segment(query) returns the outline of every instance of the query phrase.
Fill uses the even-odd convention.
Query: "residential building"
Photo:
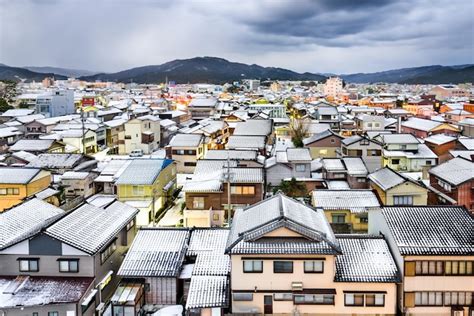
[[[159,148],[160,144],[160,118],[150,115],[144,115],[130,120],[124,123],[124,131],[123,148],[120,144],[122,140],[119,137],[119,154],[129,154],[134,150],[141,150],[145,154],[150,154]],[[121,135],[119,130],[119,136]]]
[[[13,145],[9,147],[9,152],[16,152],[23,151],[31,153],[37,155],[43,153],[64,153],[65,148],[65,144],[59,142],[52,139],[22,139],[18,141]]]
[[[0,213],[20,203],[24,200],[49,187],[51,183],[51,172],[37,168],[11,167],[0,167]]]
[[[54,117],[66,115],[75,113],[74,98],[74,90],[58,90],[56,89],[37,96],[36,101],[36,113],[42,114],[46,117]]]
[[[385,167],[370,174],[368,178],[370,181],[370,187],[376,192],[379,199],[383,205],[391,206],[404,205],[428,205],[428,189],[424,186],[422,182],[418,182],[388,167]]]
[[[97,176],[97,174],[92,172],[88,172],[66,171],[61,177],[61,184],[65,190],[65,198],[72,198],[79,197],[87,198],[95,193],[94,180]]]
[[[342,190],[314,190],[312,193],[312,205],[316,208],[323,210],[333,230],[339,233],[367,232],[368,228],[368,211],[380,209],[380,205],[376,195],[370,190],[360,190],[344,189]]]
[[[409,119],[401,123],[401,132],[411,134],[418,138],[426,138],[433,134],[444,134],[456,137],[459,133],[459,129],[452,125],[447,123],[424,119],[418,118],[409,118]]]
[[[434,134],[424,139],[424,144],[433,152],[438,156],[438,163],[441,163],[449,159],[449,151],[455,149],[457,142],[457,138],[455,137],[443,134]]]
[[[336,133],[329,129],[322,132],[309,137],[304,139],[303,142],[304,146],[310,149],[312,159],[321,158],[336,158],[338,149],[340,150],[342,137]]]
[[[366,136],[355,135],[344,139],[341,142],[341,146],[340,155],[343,157],[360,157],[365,164],[369,172],[374,171],[382,167],[382,145],[377,141],[370,138]]]
[[[428,170],[429,176],[429,190],[430,188],[429,198],[430,204],[455,205],[463,206],[469,210],[474,211],[474,194],[472,189],[474,186],[474,163],[470,160],[460,157],[456,157]]]
[[[311,156],[308,148],[287,148],[286,151],[278,151],[275,156],[267,159],[265,163],[266,177],[266,182],[268,186],[279,186],[283,180],[289,180],[293,178],[300,180],[308,179],[311,178]]]
[[[326,81],[323,86],[323,94],[327,97],[337,98],[343,91],[343,81],[341,78],[337,77],[331,77],[326,80]]]
[[[176,163],[177,173],[193,173],[196,163],[200,159],[202,159],[206,152],[205,137],[200,134],[176,134],[172,139],[169,144],[166,148],[168,158],[173,159]]]
[[[157,212],[166,204],[176,187],[176,166],[173,160],[165,159],[153,159],[135,159],[127,165],[115,182],[117,195],[119,200],[135,208],[139,209],[139,213],[137,216],[137,226],[145,226],[154,222]]]
[[[474,263],[474,247],[471,234],[474,230],[474,219],[463,207],[455,206],[396,206],[385,207],[380,211],[373,211],[369,213],[369,234],[383,234],[388,242],[392,254],[402,276],[402,282],[397,285],[399,294],[397,302],[399,310],[411,315],[472,315],[473,311],[474,281],[473,267]]]
[[[360,235],[335,236],[322,210],[312,208],[280,194],[278,194],[261,202],[236,212],[231,230],[228,237],[226,251],[231,256],[231,311],[233,315],[263,314],[286,315],[302,314],[321,315],[335,314],[340,315],[358,313],[396,315],[396,283],[399,279],[396,266],[383,239]]]
[[[195,98],[191,100],[191,101],[188,105],[188,109],[191,115],[192,119],[196,120],[200,120],[208,118],[214,115],[215,110],[217,103],[217,99],[213,98]]]

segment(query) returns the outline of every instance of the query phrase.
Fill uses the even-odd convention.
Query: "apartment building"
[[[172,139],[169,144],[166,148],[168,158],[173,159],[176,163],[177,173],[193,173],[196,165],[197,160],[202,159],[205,154],[206,148],[205,141],[205,137],[200,134],[176,134]]]

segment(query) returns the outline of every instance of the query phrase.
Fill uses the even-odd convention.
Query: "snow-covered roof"
[[[411,206],[401,207],[383,207],[382,212],[391,234],[402,256],[403,255],[474,255],[474,219],[463,206]]]
[[[266,136],[272,133],[272,120],[249,120],[244,122],[237,122],[233,135],[240,136]]]
[[[71,168],[75,166],[75,165],[79,163],[83,156],[82,154],[57,154],[47,153],[38,155],[37,159],[36,159],[28,164],[28,167],[33,167],[53,169],[60,168],[58,169],[67,168]]]
[[[206,152],[205,159],[208,160],[225,160],[228,158],[232,160],[256,160],[257,158],[257,151],[245,150],[209,150]]]
[[[126,184],[144,185],[148,185],[153,184],[156,179],[159,175],[161,171],[172,163],[174,161],[167,159],[134,159],[130,163],[119,177],[115,184],[119,185]]]
[[[198,308],[227,307],[228,305],[228,278],[225,276],[192,276],[186,303],[186,310]]]
[[[46,229],[46,233],[52,237],[87,253],[92,255],[97,253],[110,243],[116,236],[129,222],[133,220],[138,212],[138,210],[119,201],[116,201],[104,208],[97,207],[86,203],[76,209],[63,218]]]
[[[197,147],[201,144],[203,140],[203,136],[199,134],[175,134],[169,143],[170,147]]]
[[[457,140],[456,139],[455,137],[443,134],[434,134],[424,139],[425,142],[428,142],[433,144],[438,145],[444,144],[453,141]]]
[[[474,163],[471,161],[460,157],[456,157],[430,169],[428,172],[433,175],[453,185],[458,185],[474,178]]]
[[[347,190],[314,190],[312,193],[313,206],[327,210],[349,210],[354,213],[366,212],[371,209],[378,209],[380,205],[376,196],[371,190],[358,190],[351,189]]]
[[[336,235],[342,250],[342,254],[336,257],[335,281],[339,282],[400,282],[399,272],[387,243],[382,236],[358,235],[352,235]]]
[[[343,161],[347,171],[348,175],[354,176],[358,176],[362,175],[364,176],[368,174],[368,171],[362,159],[358,157],[346,157],[341,159],[343,160]]]
[[[32,236],[64,214],[63,210],[55,206],[36,198],[33,198],[22,203],[10,209],[0,213],[0,249],[3,249],[16,243]]]
[[[265,136],[236,136],[234,135],[229,137],[228,141],[227,146],[230,149],[247,149],[251,150],[256,149],[263,149],[265,146]]]
[[[41,169],[34,168],[14,167],[0,167],[0,184],[26,184],[28,183],[41,172]]]
[[[435,128],[438,127],[443,124],[443,123],[435,121],[412,117],[405,121],[401,123],[402,126],[418,130],[425,131],[430,131]]]

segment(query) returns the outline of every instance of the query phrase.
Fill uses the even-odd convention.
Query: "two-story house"
[[[396,283],[399,279],[397,269],[384,239],[378,239],[365,235],[347,235],[339,237],[334,234],[322,210],[312,208],[283,195],[278,194],[261,202],[236,212],[227,243],[226,252],[231,256],[231,311],[233,315],[250,314],[302,315],[355,314],[373,314],[396,315]]]
[[[458,205],[463,206],[472,211],[474,210],[474,195],[473,191],[474,183],[474,163],[470,160],[461,157],[457,157],[432,168],[428,172],[430,177],[429,196],[429,200],[431,204],[453,205]]]
[[[345,157],[360,157],[364,162],[370,172],[374,171],[382,167],[382,145],[377,141],[370,138],[366,136],[355,135],[344,139],[341,141],[341,145],[340,156]]]
[[[428,190],[422,183],[415,181],[411,178],[387,167],[385,167],[370,174],[368,178],[370,181],[370,187],[376,192],[379,199],[383,205],[409,205],[407,206],[416,205],[428,205]]]
[[[103,312],[105,304],[110,298],[118,281],[116,274],[126,252],[135,235],[135,217],[137,210],[117,201],[99,208],[86,203],[66,215],[63,210],[37,199],[32,199],[1,214],[0,273],[0,310],[11,315],[20,315],[31,314],[40,316],[67,315],[92,315]]]
[[[197,160],[202,159],[205,154],[206,148],[205,141],[205,137],[200,134],[176,134],[172,139],[169,144],[166,148],[168,158],[173,159],[176,163],[177,173],[193,173],[196,165]]]
[[[398,207],[385,207],[380,211],[369,212],[369,234],[381,234],[385,237],[402,276],[402,281],[398,286],[398,303],[399,310],[411,315],[452,315],[461,316],[472,315],[474,311],[474,246],[473,242],[474,220],[464,207],[454,206],[402,206]]]
[[[302,180],[311,178],[311,156],[308,148],[287,148],[286,151],[277,151],[275,156],[267,159],[265,163],[266,177],[266,183],[270,186],[279,186],[283,180],[288,180],[293,178]]]
[[[142,153],[149,154],[158,149],[160,144],[160,120],[158,117],[151,115],[144,115],[128,121],[124,124],[124,144],[123,148],[124,152],[120,152],[121,147],[119,145],[119,154],[128,154],[134,150],[142,150]]]
[[[0,168],[0,169],[0,212],[5,210],[20,203],[25,199],[33,196],[37,193],[49,187],[51,183],[51,172],[37,168],[4,167]]]
[[[135,159],[128,164],[115,182],[118,199],[123,202],[140,210],[137,216],[137,225],[144,226],[154,222],[157,211],[164,207],[176,187],[176,166],[173,160],[165,159]]]
[[[304,146],[310,149],[312,159],[321,158],[333,158],[337,157],[337,150],[340,149],[342,137],[336,133],[329,129],[319,133],[315,134],[303,140]]]

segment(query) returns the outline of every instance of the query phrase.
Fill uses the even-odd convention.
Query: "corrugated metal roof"
[[[469,180],[474,178],[474,163],[466,159],[459,157],[457,157],[450,160],[432,168],[429,171],[429,173],[441,179],[454,185],[458,185]]]
[[[144,185],[148,185],[153,184],[156,179],[159,175],[161,171],[174,161],[167,159],[134,159],[126,168],[120,176],[116,182],[117,185],[127,184]]]

